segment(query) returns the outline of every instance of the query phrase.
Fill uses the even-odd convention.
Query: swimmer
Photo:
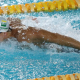
[[[28,26],[27,30],[26,27],[26,26],[22,24],[20,19],[18,18],[7,18],[7,20],[3,18],[3,22],[6,23],[8,20],[9,24],[7,24],[7,28],[3,29],[5,28],[1,28],[5,26],[4,25],[0,26],[0,41],[2,41],[8,38],[12,37],[16,38],[19,42],[25,41],[29,43],[39,44],[46,43],[54,43],[65,46],[72,47],[78,49],[80,49],[80,42],[72,38],[62,35],[58,34],[59,33],[54,33],[41,29],[36,28],[34,27]],[[33,19],[31,20],[36,20],[36,19],[37,18]],[[0,19],[2,18],[1,16]],[[35,21],[37,22],[39,21]]]

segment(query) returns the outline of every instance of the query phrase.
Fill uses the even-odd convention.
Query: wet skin
[[[25,26],[22,24],[20,19],[16,18],[13,20],[12,18],[8,18],[9,23],[10,21],[10,25],[12,29],[12,31],[10,32],[0,33],[0,41],[4,41],[3,40],[8,38],[11,37],[15,37],[19,42],[23,41],[27,41],[28,43],[41,44],[45,42],[50,43],[48,42],[53,43],[55,43],[61,45],[67,46],[75,48],[80,49],[80,42],[79,42],[72,38],[62,35],[61,35],[57,33],[52,33],[48,31],[41,29],[37,29],[33,27],[28,27],[27,29],[19,28],[21,25],[21,27]]]

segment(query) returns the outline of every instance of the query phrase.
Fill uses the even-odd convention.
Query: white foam
[[[27,28],[28,26],[40,28],[54,33],[59,33],[59,34],[71,37],[79,41],[80,41],[80,30],[78,29],[79,30],[73,29],[73,26],[71,25],[71,21],[66,20],[66,18],[63,19],[63,16],[56,15],[58,16],[56,18],[54,17],[55,15],[51,17],[33,17],[34,18],[38,18],[36,20],[32,20],[32,19],[33,18],[28,16],[23,20],[22,21],[23,24],[26,25]],[[38,22],[39,23],[36,22],[37,20]],[[72,19],[72,21],[73,21],[73,20]]]

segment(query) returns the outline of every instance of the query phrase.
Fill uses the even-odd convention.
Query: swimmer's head
[[[7,32],[9,28],[9,23],[5,18],[1,17],[0,18],[0,33],[3,32]]]

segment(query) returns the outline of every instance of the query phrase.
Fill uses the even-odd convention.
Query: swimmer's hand
[[[33,18],[32,16],[32,20],[36,22],[37,24],[38,22],[37,18]]]

